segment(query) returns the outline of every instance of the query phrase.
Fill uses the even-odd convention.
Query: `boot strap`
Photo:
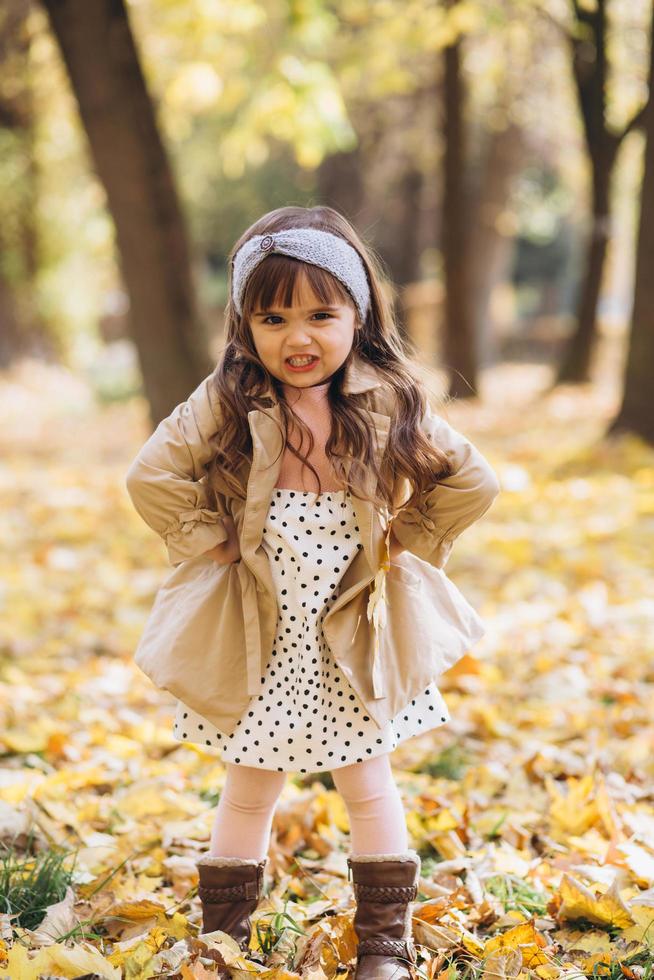
[[[417,897],[418,888],[417,884],[406,886],[374,885],[359,883],[355,881],[353,884],[353,889],[357,901],[364,900],[381,903],[392,903],[413,901]]]
[[[257,880],[248,880],[235,885],[218,888],[201,886],[198,887],[198,896],[202,901],[217,904],[244,899],[258,899],[259,883]]]
[[[417,955],[414,943],[412,939],[398,940],[371,937],[362,940],[358,945],[357,952],[358,957],[365,955],[381,955],[392,956],[406,959],[414,963],[417,961]]]

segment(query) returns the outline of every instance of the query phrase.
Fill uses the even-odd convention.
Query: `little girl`
[[[211,405],[212,432],[201,432],[204,423],[197,393],[174,412],[176,420],[192,418],[180,441],[193,460],[184,471],[192,481],[202,443],[213,500],[241,500],[237,529],[227,506],[221,514],[205,508],[192,511],[176,529],[175,559],[241,566],[241,549],[254,519],[256,488],[250,478],[253,445],[247,428],[255,409],[270,395],[283,420],[283,450],[276,481],[267,499],[260,546],[267,558],[278,611],[274,643],[264,651],[260,693],[252,695],[231,732],[224,732],[178,697],[174,729],[176,739],[216,748],[228,771],[213,825],[210,852],[198,861],[204,932],[223,929],[246,950],[250,940],[250,917],[259,900],[275,806],[289,771],[330,771],[349,812],[352,852],[347,862],[356,894],[357,980],[415,977],[416,951],[411,938],[411,903],[417,893],[421,859],[409,846],[403,803],[392,775],[390,754],[401,741],[446,723],[450,712],[433,680],[381,726],[358,695],[358,675],[333,656],[322,623],[350,580],[347,576],[368,539],[357,516],[356,502],[369,496],[385,529],[387,552],[373,583],[376,599],[384,607],[385,571],[399,575],[413,602],[420,602],[420,578],[392,563],[407,547],[426,571],[444,565],[456,534],[487,510],[499,490],[493,471],[475,447],[440,419],[439,429],[421,430],[426,397],[406,356],[383,289],[380,266],[345,218],[329,207],[284,207],[262,216],[231,250],[225,350],[210,385],[202,389]],[[154,529],[165,533],[142,489],[164,494],[166,470],[146,467],[140,454],[128,473],[127,488],[138,511]],[[437,484],[443,494],[456,492],[454,504],[442,497],[442,513],[450,525],[436,553],[432,551],[434,520],[409,505],[432,498]],[[361,410],[367,407],[378,422],[386,417],[372,408],[392,404],[383,461],[372,450],[373,434]],[[399,629],[400,598],[374,613],[375,629]],[[196,556],[184,550],[183,532],[205,519],[203,546]],[[396,524],[397,488],[403,478],[414,492]],[[166,419],[151,439],[165,450]],[[444,431],[451,442],[440,447],[432,433]],[[406,633],[407,656],[419,635]]]

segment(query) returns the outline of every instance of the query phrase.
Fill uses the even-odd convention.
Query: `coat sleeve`
[[[400,509],[393,522],[393,532],[401,545],[438,568],[443,568],[448,560],[454,541],[460,533],[477,520],[487,511],[499,493],[501,488],[495,472],[480,451],[464,436],[428,407],[422,423],[423,430],[430,440],[445,452],[453,465],[453,473],[424,493],[415,507]]]
[[[209,440],[219,429],[219,408],[209,375],[192,393],[186,401],[178,405],[168,417],[162,420],[142,447],[126,473],[125,485],[135,509],[148,526],[161,536],[167,547],[169,561],[174,567],[186,560],[197,557],[226,540],[229,536],[222,520],[227,514],[226,502],[220,494],[216,494],[220,510],[212,509],[206,482],[202,482],[206,465],[215,453]]]

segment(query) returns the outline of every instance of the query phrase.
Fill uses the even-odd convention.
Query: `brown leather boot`
[[[262,860],[204,855],[196,864],[199,876],[198,894],[201,901],[203,917],[203,929],[200,935],[218,930],[225,932],[235,940],[244,952],[248,950],[251,933],[251,915],[259,903],[267,857]]]
[[[410,850],[399,854],[381,854],[359,855],[347,858],[348,874],[352,876],[353,887],[357,904],[353,926],[358,939],[357,963],[353,980],[415,980],[416,949],[413,942],[411,921],[412,903],[417,894],[421,863],[420,858],[416,851]]]

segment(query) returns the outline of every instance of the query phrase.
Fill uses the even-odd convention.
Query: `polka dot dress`
[[[221,760],[271,770],[308,772],[330,770],[390,752],[402,741],[449,721],[448,708],[434,683],[380,729],[368,714],[332,656],[322,632],[322,620],[338,596],[340,579],[362,545],[350,490],[318,493],[274,488],[263,532],[263,546],[269,556],[278,598],[279,618],[274,644],[263,675],[261,694],[253,696],[232,734],[225,735],[183,703],[177,702],[174,738],[219,748]]]

